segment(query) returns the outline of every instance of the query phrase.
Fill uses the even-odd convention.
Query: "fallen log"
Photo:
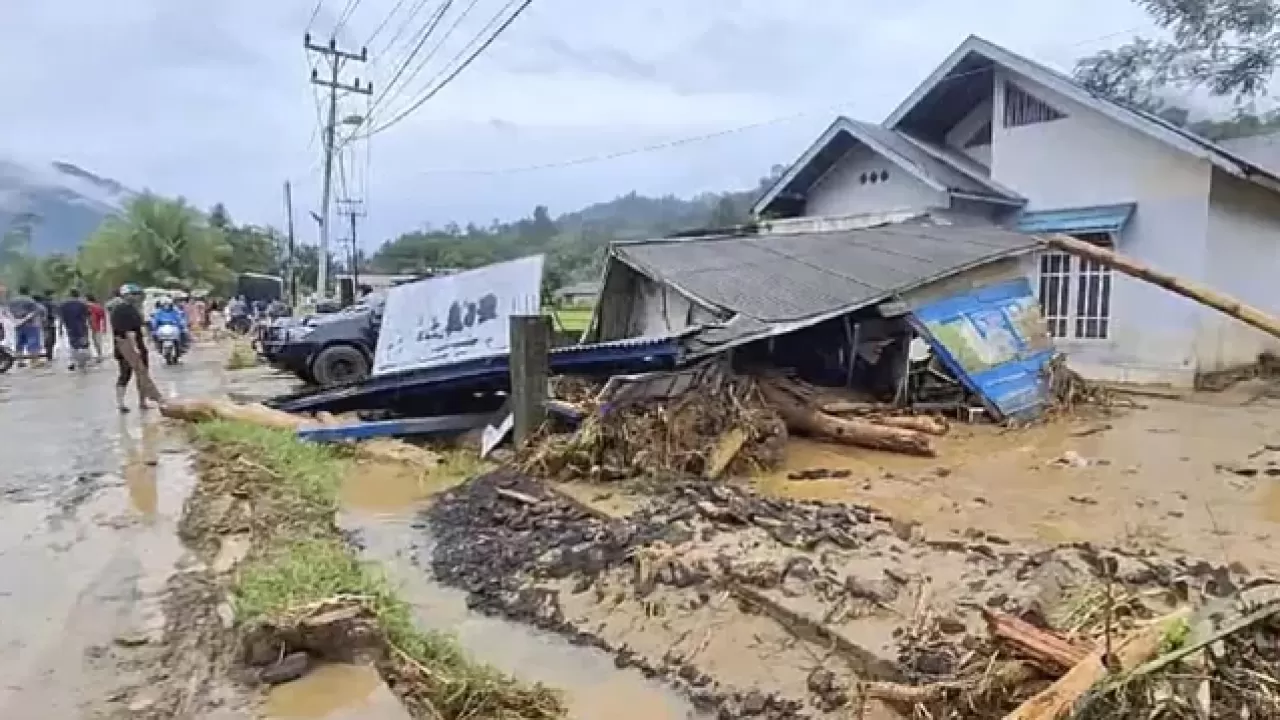
[[[916,416],[902,415],[888,415],[884,416],[875,416],[867,418],[871,422],[889,427],[912,430],[935,436],[944,436],[949,430],[949,423],[939,417],[923,415]]]
[[[984,608],[983,613],[989,633],[994,637],[1014,647],[1023,655],[1048,671],[1057,674],[1069,670],[1085,660],[1091,650],[1074,644],[1053,632],[1039,628],[1009,614]]]
[[[1079,699],[1108,674],[1104,656],[1105,649],[1100,648],[1090,654],[1047,688],[1027,700],[1006,716],[1003,720],[1056,720],[1067,717]],[[1167,615],[1136,631],[1114,648],[1111,659],[1115,672],[1128,672],[1145,662],[1158,651],[1167,632],[1172,625],[1189,617],[1192,609],[1186,607]]]
[[[867,414],[892,411],[894,408],[891,404],[878,402],[833,401],[822,404],[820,408],[822,412],[833,414]]]
[[[209,399],[183,399],[169,401],[162,408],[162,414],[166,417],[196,422],[218,419],[237,421],[294,432],[305,425],[314,424],[310,419],[282,411],[272,409],[260,404],[239,404],[227,400]]]
[[[931,457],[936,455],[928,435],[913,430],[891,427],[860,419],[840,418],[827,414],[802,401],[772,378],[761,381],[759,387],[765,399],[781,416],[790,430],[844,444],[921,456]]]
[[[1256,328],[1274,337],[1280,338],[1280,319],[1236,299],[1195,283],[1146,266],[1133,259],[1067,235],[1054,234],[1041,237],[1045,244],[1052,248],[1092,260],[1109,268],[1114,269],[1210,307]]]

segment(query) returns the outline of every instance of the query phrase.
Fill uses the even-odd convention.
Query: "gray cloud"
[[[838,111],[871,120],[882,117],[967,34],[973,32],[1059,66],[1106,43],[1080,42],[1143,24],[1141,12],[1122,0],[989,0],[978,14],[969,6],[931,0],[886,5],[832,0],[705,0],[697,4],[656,0],[538,0],[489,51],[446,89],[405,121],[373,139],[368,187],[369,238],[379,239],[425,222],[482,221],[526,212],[539,202],[561,211],[629,191],[682,194],[751,185],[772,163],[789,162]],[[185,196],[202,206],[225,201],[239,219],[279,224],[282,181],[294,179],[300,229],[311,231],[304,212],[319,196],[315,109],[301,37],[314,0],[178,3],[162,0],[52,0],[13,2],[0,11],[0,56],[6,109],[0,155],[27,161],[68,160],[134,187]],[[386,121],[424,91],[505,0],[483,0],[399,97],[374,111],[375,124]],[[791,115],[807,109],[812,115],[677,148],[535,172],[483,174],[480,170],[536,165],[619,151]],[[349,47],[366,41],[395,0],[364,0],[339,36]],[[385,85],[413,37],[407,31],[388,55],[351,71]],[[325,0],[314,31],[328,33],[345,1]],[[380,49],[402,24],[394,18],[373,45]],[[343,100],[342,114],[364,111],[362,97]]]

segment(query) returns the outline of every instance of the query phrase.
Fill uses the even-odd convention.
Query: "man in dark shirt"
[[[119,300],[109,306],[110,320],[114,343],[114,354],[118,367],[116,394],[118,409],[123,413],[130,411],[124,402],[127,388],[135,373],[131,357],[140,363],[140,372],[148,368],[148,356],[143,329],[145,322],[139,309],[144,296],[140,287],[129,284],[121,287]],[[147,392],[144,386],[150,384],[148,378],[138,377],[137,382],[140,409],[146,409]]]
[[[69,298],[59,306],[59,314],[72,354],[72,359],[70,365],[71,370],[86,368],[90,343],[90,310],[88,304],[81,299],[79,290],[74,288],[69,291]]]
[[[44,356],[45,362],[52,362],[57,336],[58,309],[54,299],[54,291],[46,291],[39,300],[44,309],[42,333]]]

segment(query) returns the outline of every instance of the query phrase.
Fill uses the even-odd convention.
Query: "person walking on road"
[[[88,294],[85,298],[89,313],[90,340],[95,354],[96,361],[100,363],[103,359],[103,337],[106,331],[106,311],[93,294]]]
[[[121,287],[119,299],[110,306],[110,316],[114,345],[114,354],[118,367],[116,390],[117,407],[123,413],[130,411],[124,401],[130,381],[136,379],[136,387],[139,399],[139,410],[148,409],[147,400],[163,401],[149,375],[147,350],[144,329],[146,325],[140,309],[144,299],[144,293],[140,285],[126,284]]]
[[[19,358],[19,365],[24,366],[26,360],[38,358],[42,352],[41,339],[42,314],[44,309],[31,295],[29,288],[20,286],[17,295],[9,302],[9,309],[14,321],[15,332],[14,349]]]
[[[90,310],[88,304],[81,299],[79,290],[74,288],[69,291],[69,297],[59,307],[59,316],[71,350],[70,370],[87,370],[90,342]]]
[[[43,357],[47,363],[51,363],[53,359],[57,338],[58,308],[54,300],[54,291],[46,291],[39,299],[39,303],[44,307],[42,322]]]

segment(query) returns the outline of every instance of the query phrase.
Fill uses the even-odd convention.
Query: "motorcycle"
[[[253,320],[246,314],[236,314],[229,317],[226,323],[227,329],[233,333],[242,336],[248,334],[253,328]]]
[[[155,333],[155,340],[159,347],[160,352],[167,365],[173,365],[177,364],[182,353],[181,331],[178,326],[170,323],[164,323],[157,327]]]

